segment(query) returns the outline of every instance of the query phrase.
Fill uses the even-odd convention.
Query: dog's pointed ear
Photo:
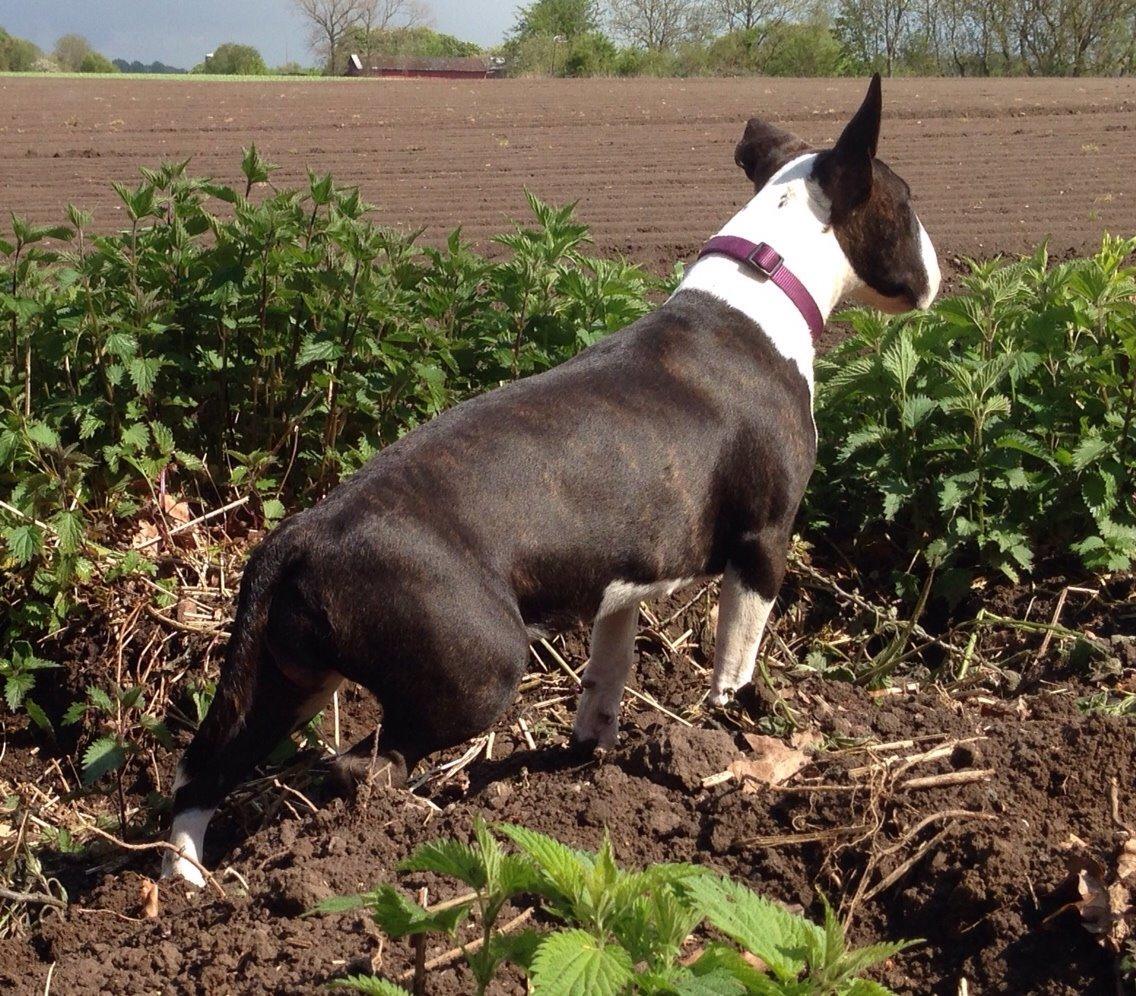
[[[754,118],[748,121],[744,133],[735,150],[735,163],[743,169],[756,190],[760,190],[781,167],[796,157],[811,151],[810,146],[797,136],[758,119]]]
[[[841,217],[866,200],[872,191],[873,161],[877,151],[882,111],[882,91],[880,75],[876,73],[872,78],[863,103],[844,129],[834,148],[823,155],[817,165],[817,175],[832,204],[834,217]]]

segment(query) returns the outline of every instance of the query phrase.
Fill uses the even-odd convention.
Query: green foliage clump
[[[41,56],[41,51],[32,41],[11,35],[0,27],[0,71],[7,72],[27,72],[33,70],[37,61]]]
[[[481,53],[481,47],[475,43],[462,40],[454,36],[438,32],[426,26],[397,28],[367,32],[363,29],[353,29],[344,47],[351,51],[364,54],[380,53],[384,55],[408,57],[464,57],[475,56]]]
[[[204,61],[193,68],[191,72],[197,74],[220,75],[267,75],[269,70],[260,53],[255,47],[236,43],[225,43],[218,46]]]
[[[523,39],[538,37],[559,37],[570,41],[578,37],[599,32],[601,24],[601,12],[598,0],[533,0],[535,1],[517,10],[517,18],[512,33],[512,38]]]
[[[537,0],[518,10],[516,23],[503,51],[511,75],[541,75],[563,77],[583,77],[609,75],[615,72],[618,49],[602,31],[599,5],[593,0]]]
[[[98,52],[92,51],[84,55],[76,70],[81,73],[106,74],[118,73],[119,69],[113,62]]]
[[[529,197],[535,223],[499,237],[495,259],[476,252],[455,232],[442,248],[420,248],[413,237],[382,227],[356,190],[337,187],[330,176],[311,174],[305,189],[271,189],[272,167],[252,148],[245,155],[240,189],[188,175],[186,162],[143,170],[140,185],[115,187],[131,228],[115,235],[91,236],[91,216],[71,207],[67,226],[37,227],[14,217],[11,238],[0,240],[0,593],[5,607],[0,649],[58,626],[73,606],[78,586],[153,568],[153,561],[115,544],[122,526],[165,485],[217,504],[243,494],[266,520],[278,519],[298,494],[308,503],[386,444],[452,404],[514,378],[547,369],[646,312],[653,281],[634,265],[586,255],[587,231],[571,214]]]
[[[809,489],[809,520],[890,544],[899,563],[922,551],[930,562],[947,567],[939,580],[955,595],[977,569],[991,569],[1015,580],[1037,555],[1072,550],[1089,570],[1126,570],[1136,558],[1136,273],[1126,262],[1136,250],[1136,240],[1106,239],[1095,257],[1050,265],[1044,248],[1021,262],[974,264],[963,296],[944,299],[928,312],[889,322],[875,312],[852,312],[852,335],[817,362],[818,471]]]
[[[525,974],[533,996],[616,996],[633,993],[645,996],[744,996],[888,996],[888,989],[859,975],[903,950],[911,941],[849,949],[834,911],[825,903],[824,926],[818,926],[738,884],[693,865],[660,863],[635,872],[618,867],[607,836],[597,854],[573,849],[548,836],[517,824],[501,824],[494,831],[514,844],[517,851],[507,852],[493,831],[477,819],[473,845],[446,838],[425,844],[400,866],[401,871],[430,872],[453,878],[475,891],[472,898],[429,911],[387,884],[370,893],[327,900],[312,912],[333,913],[365,906],[383,931],[394,938],[442,932],[457,941],[462,924],[476,913],[479,943],[461,945],[479,996],[485,992],[502,964],[509,961]],[[543,913],[559,927],[508,932],[497,927],[502,910],[521,896],[536,897]],[[367,975],[340,979],[339,985],[370,993],[398,996],[406,991],[388,981]],[[689,937],[702,926],[711,926],[734,944],[713,941],[688,955],[685,949]],[[749,954],[768,967],[761,971]]]

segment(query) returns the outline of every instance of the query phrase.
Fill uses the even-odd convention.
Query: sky
[[[58,37],[69,32],[84,35],[98,51],[110,58],[164,63],[189,69],[222,42],[238,42],[256,46],[270,66],[292,60],[311,65],[315,61],[308,47],[305,24],[288,0],[0,0],[0,25],[11,34],[30,39],[49,53]],[[436,29],[486,46],[500,42],[514,23],[517,0],[426,0]]]

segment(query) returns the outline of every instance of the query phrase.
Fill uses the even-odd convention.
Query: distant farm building
[[[346,76],[395,78],[408,77],[428,77],[450,79],[483,79],[501,75],[503,60],[491,57],[423,57],[374,55],[362,57],[353,53],[349,58],[346,72]]]

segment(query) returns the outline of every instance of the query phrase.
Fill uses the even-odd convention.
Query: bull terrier
[[[288,733],[318,714],[344,679],[368,688],[382,705],[381,729],[342,757],[346,771],[379,760],[394,784],[426,756],[485,731],[511,703],[525,671],[532,631],[567,620],[593,619],[590,652],[572,738],[579,750],[615,743],[622,694],[633,662],[638,603],[701,578],[722,576],[710,701],[721,705],[751,679],[762,634],[783,576],[794,517],[813,468],[817,441],[812,411],[814,344],[836,303],[846,297],[893,312],[928,307],[941,280],[933,247],[912,206],[908,184],[876,157],[882,102],[879,76],[833,148],[821,150],[757,118],[749,121],[734,154],[756,194],[707,244],[672,296],[658,309],[550,371],[511,383],[458,405],[392,444],[313,507],[285,519],[252,554],[243,576],[233,632],[213,703],[178,768],[173,801],[172,845],[163,870],[199,884],[203,834],[219,802]]]

